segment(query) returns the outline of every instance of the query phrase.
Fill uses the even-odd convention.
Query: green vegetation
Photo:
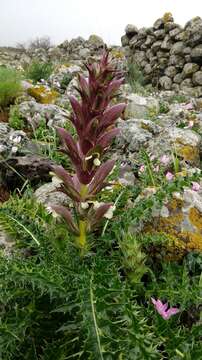
[[[14,103],[15,99],[21,94],[22,90],[20,81],[21,77],[20,73],[13,69],[0,66],[0,109],[4,109],[9,106],[9,105]]]
[[[66,90],[66,89],[68,85],[72,79],[72,75],[69,73],[67,74],[65,74],[60,84],[60,86],[62,90]]]
[[[152,91],[152,87],[150,85],[146,85],[146,82],[143,74],[139,67],[136,63],[128,63],[128,70],[126,78],[127,82],[129,83],[132,89],[132,91],[141,95],[146,95]]]
[[[51,74],[53,70],[53,66],[50,62],[46,63],[42,62],[33,61],[27,69],[25,69],[25,75],[27,79],[33,80],[34,84],[43,79],[46,80],[47,80]]]
[[[45,206],[37,202],[28,180],[12,194],[6,202],[0,204],[0,233],[2,240],[6,232],[11,244],[1,242],[0,257],[0,359],[5,360],[195,360],[202,359],[201,336],[201,284],[202,255],[199,250],[201,235],[193,241],[193,247],[188,247],[188,240],[179,240],[176,227],[173,232],[162,227],[157,229],[154,219],[155,212],[158,220],[162,219],[161,210],[167,208],[163,221],[170,221],[169,226],[177,224],[182,206],[181,196],[185,188],[199,191],[202,174],[200,170],[191,175],[184,166],[175,150],[158,158],[156,154],[148,154],[144,149],[140,150],[135,163],[131,162],[129,175],[135,174],[135,183],[132,187],[120,183],[121,159],[109,166],[106,151],[117,132],[113,125],[115,120],[124,110],[125,104],[108,105],[114,97],[113,87],[116,91],[123,81],[118,78],[106,86],[112,74],[111,66],[105,53],[101,68],[91,66],[91,82],[80,76],[78,86],[82,98],[71,97],[70,101],[74,112],[63,128],[48,128],[46,117],[41,117],[37,128],[32,128],[21,119],[17,106],[11,107],[9,123],[15,129],[26,129],[32,141],[38,145],[39,155],[51,159],[55,164],[52,172],[60,190],[69,196],[69,207],[51,205]],[[80,235],[75,227],[86,221],[86,243],[77,244],[75,237]],[[200,211],[191,214],[201,232]],[[161,102],[160,113],[167,113],[167,103]],[[152,107],[148,115],[154,119],[157,114]],[[103,216],[106,205],[114,210]],[[104,69],[105,82],[102,76],[93,76]],[[93,92],[89,86],[93,87],[96,96],[89,97]],[[107,104],[107,110],[103,108],[103,103]],[[170,310],[175,311],[166,318]],[[110,153],[108,158],[113,158],[114,154]],[[59,151],[63,145],[63,153]]]
[[[3,359],[10,360],[66,358],[95,359],[167,359],[171,360],[182,359],[200,359],[202,354],[200,343],[200,274],[202,263],[201,255],[195,252],[189,253],[180,261],[166,261],[164,255],[168,240],[165,235],[131,235],[128,231],[129,226],[137,227],[139,222],[148,217],[156,201],[162,201],[162,193],[139,202],[133,208],[128,208],[128,202],[134,202],[141,190],[140,188],[126,187],[117,206],[114,220],[107,228],[105,234],[101,236],[101,229],[90,237],[90,252],[81,259],[79,252],[75,247],[72,235],[68,232],[64,223],[52,217],[43,207],[34,201],[32,192],[29,188],[21,198],[15,196],[2,206],[0,213],[0,224],[16,241],[15,250],[11,256],[5,257],[2,252],[0,264],[1,302],[0,313],[1,317],[0,332],[1,336],[0,351]],[[155,311],[151,302],[151,297],[161,298],[180,308],[180,313],[165,322]],[[120,188],[112,192],[104,191],[103,198],[113,201],[118,196]],[[168,194],[168,188],[164,187],[164,195]]]
[[[14,106],[12,106],[9,113],[9,124],[12,128],[17,130],[21,130],[25,128],[25,122],[22,118],[19,113],[18,106],[16,105]]]
[[[185,95],[180,94],[176,94],[176,95],[171,96],[168,100],[170,104],[175,103],[183,103],[187,101],[188,97]]]

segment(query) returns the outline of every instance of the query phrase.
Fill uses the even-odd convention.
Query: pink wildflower
[[[172,181],[172,180],[174,176],[171,172],[168,171],[166,174],[166,178],[168,181]]]
[[[171,158],[167,155],[162,155],[164,156],[161,156],[160,160],[161,164],[166,165],[169,163],[170,159]]]
[[[194,125],[194,121],[192,120],[191,119],[188,123],[187,129],[188,128],[192,128]]]
[[[192,190],[197,191],[199,191],[200,187],[200,184],[196,182],[192,182]]]
[[[153,304],[158,313],[161,315],[164,320],[168,320],[171,316],[177,314],[180,310],[178,308],[174,307],[172,307],[168,309],[168,305],[167,303],[163,304],[160,299],[155,300],[154,298],[151,298]]]
[[[186,110],[192,110],[193,108],[193,107],[192,103],[188,103],[188,104],[183,105],[183,108]]]
[[[139,169],[139,172],[142,173],[145,171],[145,166],[143,165],[141,165]]]

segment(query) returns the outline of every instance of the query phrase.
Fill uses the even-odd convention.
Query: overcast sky
[[[166,12],[172,12],[176,22],[183,25],[187,21],[196,16],[202,16],[202,0],[101,0],[4,0],[0,0],[0,45],[6,46],[14,45],[18,42],[23,42],[38,37],[45,36],[49,36],[56,45],[67,39],[69,40],[74,37],[81,36],[87,39],[90,34],[96,34],[101,36],[106,43],[115,44],[119,44],[121,35],[123,35],[126,24],[131,23],[137,25],[138,27],[151,26],[155,20]]]

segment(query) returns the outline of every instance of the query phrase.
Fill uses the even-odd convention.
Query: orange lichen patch
[[[195,226],[196,226],[197,229],[201,231],[202,229],[202,213],[197,209],[193,207],[189,211],[189,219],[191,223]]]
[[[182,213],[178,213],[178,214],[163,218],[162,217],[159,219],[159,223],[158,228],[161,230],[166,230],[166,233],[168,230],[171,234],[174,233],[174,235],[175,235],[178,228],[183,219],[183,215]]]
[[[174,198],[170,201],[168,201],[170,202],[166,205],[169,211],[181,210],[180,209],[182,208],[183,204],[183,200]]]
[[[46,104],[50,104],[55,102],[58,96],[59,95],[57,91],[53,90],[49,90],[47,89],[43,86],[35,86],[37,87],[32,87],[27,90],[28,94],[36,99],[39,103]]]
[[[191,240],[187,243],[187,249],[189,250],[193,250],[202,251],[202,235],[198,233],[190,233],[189,239]]]
[[[189,145],[180,145],[176,150],[177,154],[181,156],[185,161],[198,162],[199,160],[199,151],[196,147]]]
[[[180,259],[185,255],[186,251],[186,244],[181,240],[171,234],[167,234],[168,240],[168,244],[166,248],[166,252],[165,259],[171,261],[175,261]]]

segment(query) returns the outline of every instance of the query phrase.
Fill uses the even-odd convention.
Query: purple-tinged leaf
[[[89,140],[90,138],[89,136],[89,139],[88,138],[84,138],[80,139],[80,140],[79,144],[81,149],[82,149],[83,154],[86,156],[86,155],[89,151],[94,145],[92,142],[92,141]]]
[[[96,194],[102,186],[104,181],[109,174],[112,170],[114,166],[115,162],[114,160],[108,160],[108,161],[100,166],[96,172],[89,186],[89,194]]]
[[[64,218],[67,223],[67,224],[71,231],[77,235],[79,234],[79,231],[77,226],[74,222],[72,216],[70,212],[66,207],[62,206],[55,205],[51,205],[51,208],[58,214]]]
[[[94,175],[95,171],[94,169],[93,171],[89,170],[90,171],[86,170],[86,171],[84,170],[79,167],[77,168],[76,169],[77,176],[81,184],[82,184],[86,185],[90,183]]]
[[[106,132],[98,138],[97,143],[97,144],[101,146],[103,150],[104,149],[107,148],[111,143],[111,142],[114,138],[115,137],[120,133],[120,129],[116,128],[113,129]]]
[[[57,166],[52,166],[52,169],[56,176],[62,180],[65,187],[65,189],[68,195],[75,200],[78,201],[80,200],[80,195],[78,191],[74,185],[74,180],[62,166],[55,165]]]
[[[71,96],[69,97],[72,108],[76,116],[76,120],[78,121],[75,122],[75,126],[81,128],[82,126],[83,120],[83,116],[81,104],[79,102],[74,96]]]
[[[108,203],[101,205],[95,212],[95,213],[93,217],[90,221],[90,226],[93,227],[97,224],[106,213],[113,204],[114,203]]]
[[[80,89],[84,95],[85,97],[89,97],[89,88],[87,80],[84,78],[85,77],[79,74],[78,76],[79,86],[80,84]]]
[[[80,158],[77,146],[73,138],[65,129],[61,128],[57,128],[57,131],[59,135],[61,140],[65,147],[65,149],[67,152],[67,153],[75,165],[77,165],[77,166],[81,164],[81,158]]]
[[[100,125],[100,129],[105,128],[113,124],[116,120],[121,114],[124,110],[126,106],[126,104],[125,103],[121,103],[116,105],[115,105],[108,109],[104,112],[102,121]]]
[[[106,92],[106,96],[112,95],[113,94],[119,89],[121,84],[124,82],[124,78],[122,78],[120,79],[112,80],[110,84],[109,84],[107,89]]]

